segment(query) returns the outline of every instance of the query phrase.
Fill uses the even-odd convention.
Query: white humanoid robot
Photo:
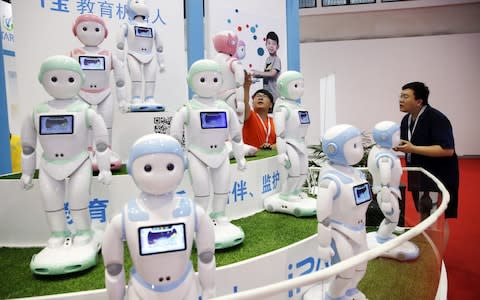
[[[47,247],[33,257],[29,266],[34,273],[47,275],[68,273],[83,270],[96,264],[97,253],[100,245],[100,232],[92,229],[88,206],[90,198],[90,188],[92,176],[92,167],[88,152],[89,138],[89,130],[93,131],[98,166],[100,171],[98,179],[105,184],[110,183],[111,177],[108,144],[108,132],[102,118],[84,102],[76,97],[84,81],[84,75],[77,61],[67,56],[51,56],[42,63],[38,79],[46,91],[53,99],[35,106],[33,113],[24,121],[21,134],[22,144],[22,171],[21,182],[24,189],[30,189],[33,185],[33,177],[36,166],[37,136],[43,150],[40,160],[39,182],[45,211],[50,231]],[[74,224],[74,233],[67,226],[64,207],[67,201]]]
[[[398,224],[400,212],[398,200],[401,199],[401,194],[399,189],[400,181],[403,172],[400,160],[392,149],[400,144],[400,128],[397,123],[390,121],[382,121],[375,125],[373,131],[373,138],[376,144],[369,153],[368,160],[368,169],[373,178],[372,190],[376,197],[378,205],[385,217],[379,227],[377,232],[371,232],[367,234],[369,248],[373,248],[395,237],[392,233]],[[404,261],[416,259],[419,254],[419,249],[413,242],[408,241],[386,252],[382,256]]]
[[[127,111],[136,112],[141,112],[164,111],[166,106],[157,102],[154,96],[157,69],[163,73],[165,69],[164,62],[164,47],[157,30],[145,20],[149,17],[149,10],[143,0],[128,0],[126,9],[129,18],[129,22],[122,25],[118,34],[116,47],[119,52],[119,58],[123,61],[124,57],[126,56],[128,70],[130,75],[131,85],[131,102]],[[142,101],[142,85],[145,84]],[[154,57],[156,55],[156,64]]]
[[[318,254],[320,259],[328,264],[334,264],[347,259],[367,250],[366,230],[365,226],[367,208],[372,197],[369,185],[364,174],[360,171],[352,167],[362,159],[364,152],[361,137],[361,132],[356,128],[350,125],[343,124],[329,128],[322,139],[322,148],[328,160],[327,164],[322,168],[318,181],[317,208],[318,230]],[[365,295],[356,287],[365,274],[367,266],[365,262],[336,275],[325,290],[323,284],[317,285],[308,290],[303,296],[303,300],[320,299],[366,299]]]
[[[85,47],[75,49],[71,51],[70,56],[78,61],[85,75],[85,81],[79,93],[79,97],[94,108],[101,115],[105,122],[109,135],[109,148],[111,150],[112,138],[112,131],[114,108],[114,102],[113,95],[110,88],[110,75],[113,70],[116,88],[116,94],[120,107],[126,107],[125,82],[123,68],[123,64],[110,51],[98,47],[108,35],[108,30],[103,19],[95,15],[89,14],[83,14],[76,18],[72,28],[73,33]],[[116,170],[121,168],[122,162],[118,155],[114,152],[110,150],[111,169]],[[92,156],[94,169],[97,169],[96,160]]]
[[[102,251],[105,267],[105,283],[109,300],[123,300],[125,295],[129,299],[198,300],[201,293],[203,300],[215,297],[215,254],[213,224],[204,210],[193,202],[183,191],[175,193],[176,188],[182,181],[187,164],[182,147],[173,137],[162,134],[149,134],[138,139],[131,148],[127,165],[128,171],[141,193],[125,205],[121,213],[113,217],[105,232],[102,247]],[[126,239],[133,266],[131,270],[127,293],[125,292],[124,244]],[[198,274],[201,292],[198,291],[197,282],[190,258],[194,237],[198,256]]]
[[[188,156],[190,176],[195,197],[195,201],[208,211],[211,194],[210,185],[213,185],[213,198],[210,216],[215,226],[215,248],[220,249],[234,246],[243,242],[244,238],[244,233],[242,229],[230,223],[225,214],[226,204],[229,196],[230,170],[229,156],[225,141],[230,138],[239,170],[246,169],[246,161],[243,155],[243,144],[241,140],[241,129],[236,115],[232,108],[223,101],[217,99],[216,96],[222,85],[222,75],[219,64],[212,60],[200,60],[192,64],[187,76],[188,84],[195,94],[187,104],[176,112],[171,123],[170,134],[180,142],[185,128],[185,148]]]
[[[233,108],[237,115],[238,121],[243,125],[244,119],[244,109],[245,111],[243,95],[244,73],[244,69],[241,63],[235,56],[237,49],[239,40],[237,35],[231,31],[220,31],[213,38],[213,44],[217,53],[214,59],[220,66],[223,79],[222,85],[218,94],[218,97],[223,100]]]
[[[316,207],[316,201],[301,190],[304,183],[307,177],[308,169],[308,156],[305,138],[310,123],[309,112],[297,100],[304,94],[304,84],[303,75],[296,71],[288,71],[281,74],[277,81],[280,97],[275,103],[274,112],[274,118],[276,134],[277,135],[276,142],[278,154],[278,160],[281,166],[285,168],[288,174],[286,180],[282,183],[281,192],[265,198],[264,205],[267,211],[274,212],[280,212],[294,215],[298,217],[315,215]]]

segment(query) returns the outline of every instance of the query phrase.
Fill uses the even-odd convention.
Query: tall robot
[[[154,97],[157,68],[161,72],[165,71],[164,60],[164,48],[158,32],[152,25],[147,22],[149,15],[149,10],[143,0],[128,0],[126,11],[130,22],[122,24],[117,39],[117,48],[120,53],[119,57],[123,61],[124,57],[126,56],[128,70],[130,75],[131,83],[131,102],[128,110],[133,112],[156,111],[165,111],[165,106],[157,102]],[[144,97],[142,101],[142,85],[145,85],[143,93]],[[156,56],[157,65],[155,62],[154,56]]]
[[[350,125],[343,124],[332,127],[325,134],[322,140],[322,148],[329,162],[323,167],[318,180],[317,210],[318,228],[318,255],[321,260],[335,264],[367,250],[367,245],[365,224],[367,207],[372,198],[369,185],[364,174],[358,170],[352,167],[362,159],[364,153],[360,130]],[[306,292],[303,298],[304,300],[317,299],[366,299],[365,295],[356,288],[366,271],[367,263],[365,262],[336,275],[330,283],[324,294],[324,289],[322,284],[313,287]]]
[[[304,82],[303,75],[296,71],[288,71],[281,74],[277,81],[280,97],[277,101],[274,108],[274,119],[277,138],[276,137],[279,164],[284,167],[288,174],[287,179],[282,183],[281,192],[267,197],[264,201],[264,206],[266,210],[272,212],[276,211],[294,215],[298,217],[305,216],[311,216],[315,214],[316,207],[316,203],[314,199],[308,197],[301,189],[307,177],[308,169],[308,156],[305,138],[310,123],[309,112],[297,100],[304,94]]]
[[[229,194],[229,170],[230,166],[228,150],[225,144],[225,140],[231,140],[238,168],[242,170],[246,168],[246,161],[243,155],[243,144],[241,140],[241,129],[236,115],[232,108],[223,101],[217,100],[216,96],[222,85],[222,75],[219,64],[212,60],[200,60],[192,64],[187,76],[188,84],[195,94],[191,100],[174,115],[169,133],[181,142],[185,128],[185,146],[188,156],[190,176],[195,196],[195,201],[207,211],[211,195],[210,186],[212,182],[214,194],[210,216],[215,226],[215,245],[217,249],[232,247],[244,241],[244,233],[242,229],[230,223],[225,214],[226,205]]]
[[[109,133],[109,148],[111,147],[112,141],[112,130],[114,107],[114,102],[113,95],[110,88],[110,75],[112,71],[114,75],[118,102],[122,110],[126,110],[125,89],[125,82],[123,68],[123,64],[109,51],[98,47],[108,35],[108,30],[103,19],[95,15],[89,14],[79,15],[75,21],[72,28],[73,33],[85,47],[73,49],[69,55],[78,61],[85,75],[85,80],[79,92],[79,97],[94,108],[101,115],[105,122]],[[110,156],[111,160],[110,164],[112,169],[120,169],[122,162],[117,153],[112,151]],[[94,170],[97,168],[94,156],[93,159]]]
[[[371,232],[367,234],[369,248],[373,248],[380,244],[384,243],[395,237],[392,233],[398,224],[400,212],[398,200],[401,199],[401,194],[399,189],[400,181],[403,172],[400,160],[392,149],[400,144],[400,128],[397,123],[389,121],[382,121],[375,125],[373,131],[373,137],[376,144],[369,153],[368,160],[368,169],[373,178],[372,190],[376,197],[378,205],[385,217],[381,223],[377,232]],[[382,254],[382,256],[401,260],[411,260],[417,258],[419,254],[419,250],[417,246],[411,242],[407,241],[399,246]]]
[[[237,52],[239,40],[237,35],[231,31],[222,31],[213,36],[213,43],[217,54],[214,59],[220,66],[223,79],[223,83],[219,92],[218,97],[228,103],[234,110],[236,112],[238,121],[243,125],[244,119],[244,109],[245,111],[243,96],[244,73],[244,69],[241,63],[235,56]]]
[[[30,189],[33,185],[33,177],[36,166],[37,136],[43,150],[40,160],[39,182],[45,211],[50,231],[47,247],[33,257],[30,266],[33,272],[39,274],[61,274],[79,271],[95,265],[99,243],[98,232],[92,230],[90,217],[88,208],[92,175],[92,167],[87,148],[89,144],[89,130],[93,131],[98,166],[100,171],[98,179],[105,184],[110,183],[111,177],[108,144],[108,132],[102,118],[84,102],[76,97],[84,81],[84,75],[77,61],[67,56],[51,56],[42,63],[38,79],[46,91],[53,99],[36,106],[32,114],[24,121],[21,134],[22,142],[22,171],[21,182],[24,189]],[[64,206],[67,201],[75,227],[74,234],[67,227]]]
[[[105,267],[105,279],[108,298],[123,300],[125,295],[124,246],[122,241],[126,240],[133,265],[128,286],[127,299],[174,299],[197,300],[200,293],[203,300],[215,297],[215,275],[214,236],[213,225],[205,211],[182,192],[174,193],[182,180],[187,164],[182,147],[173,137],[162,134],[151,134],[139,138],[131,148],[127,165],[128,171],[141,193],[125,205],[121,213],[115,216],[108,225],[103,240],[102,251]],[[194,236],[198,257],[198,270],[201,293],[197,290],[197,282],[190,258]]]

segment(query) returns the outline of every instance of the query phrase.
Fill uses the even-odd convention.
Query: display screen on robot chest
[[[137,26],[134,27],[135,32],[135,36],[140,37],[149,38],[153,38],[153,33],[152,28]]]
[[[299,118],[300,122],[300,124],[310,124],[309,114],[308,111],[298,111]]]
[[[84,70],[105,70],[105,57],[97,56],[79,56],[79,63],[83,71]]]
[[[67,134],[73,134],[74,130],[74,115],[45,115],[40,117],[40,122],[39,131],[40,135],[46,135]]]
[[[200,112],[201,128],[204,129],[227,128],[227,119],[226,112],[224,111],[218,111],[216,112]]]
[[[353,187],[353,191],[356,205],[360,205],[371,200],[372,198],[369,185],[368,183],[364,183]]]
[[[151,255],[186,250],[186,240],[185,223],[175,223],[173,224],[168,224],[142,227],[138,228],[139,246],[140,255]]]

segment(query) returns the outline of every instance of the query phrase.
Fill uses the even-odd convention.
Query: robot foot
[[[230,223],[226,217],[221,217],[217,219],[212,219],[214,224],[215,244],[215,249],[223,249],[232,247],[237,245],[243,242],[245,236],[242,228]]]
[[[281,197],[279,193],[270,196],[264,199],[264,207],[267,211],[272,212],[278,212],[293,215],[297,217],[305,217],[312,216],[316,214],[316,200],[308,197],[304,199],[297,195],[291,195],[287,198]]]
[[[69,235],[65,234],[65,236],[52,236],[48,239],[47,244],[48,247],[51,248],[58,248],[64,246],[69,246],[71,243],[71,238]]]
[[[115,152],[110,150],[110,166],[111,170],[119,170],[122,166],[122,162],[119,155]]]
[[[419,250],[418,246],[413,243],[409,241],[407,241],[389,250],[380,255],[382,257],[394,259],[400,261],[408,261],[415,260],[419,255]],[[372,249],[386,242],[391,239],[385,239],[379,238],[376,232],[369,232],[367,235],[367,240],[368,248]]]
[[[332,299],[332,298],[328,296],[327,292],[326,292],[328,287],[326,283],[323,282],[319,284],[314,286],[313,286],[306,291],[302,297],[302,300],[328,300]]]
[[[132,103],[130,106],[130,111],[133,112],[164,112],[165,110],[165,105],[153,102],[144,102],[142,103]]]
[[[93,234],[91,230],[85,230],[81,232],[76,234],[74,237],[73,241],[75,246],[82,246],[88,244],[92,240]]]
[[[368,300],[365,295],[361,291],[356,288],[352,288],[352,289],[347,290],[346,295],[346,299],[349,300]]]

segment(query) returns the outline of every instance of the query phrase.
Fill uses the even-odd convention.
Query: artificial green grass
[[[398,262],[393,260],[380,258],[369,261],[366,275],[360,283],[359,288],[367,295],[370,300],[381,299],[400,299],[404,300],[415,299],[434,299],[439,278],[440,267],[430,246],[422,235],[412,240],[419,246],[421,255],[415,262]],[[29,263],[32,255],[40,251],[40,248],[0,248],[0,264],[3,270],[0,274],[0,299],[46,295],[98,289],[104,288],[104,268],[101,255],[96,266],[89,270],[74,274],[61,276],[34,276],[29,269]],[[216,257],[217,267],[237,262],[263,254],[286,246],[315,234],[317,229],[316,217],[298,219],[287,215],[261,212],[249,217],[232,222],[242,227],[246,236],[244,243],[233,248],[216,251]],[[125,257],[125,268],[128,272],[131,266],[130,257],[126,248]],[[192,259],[196,266],[196,254],[193,250]]]

